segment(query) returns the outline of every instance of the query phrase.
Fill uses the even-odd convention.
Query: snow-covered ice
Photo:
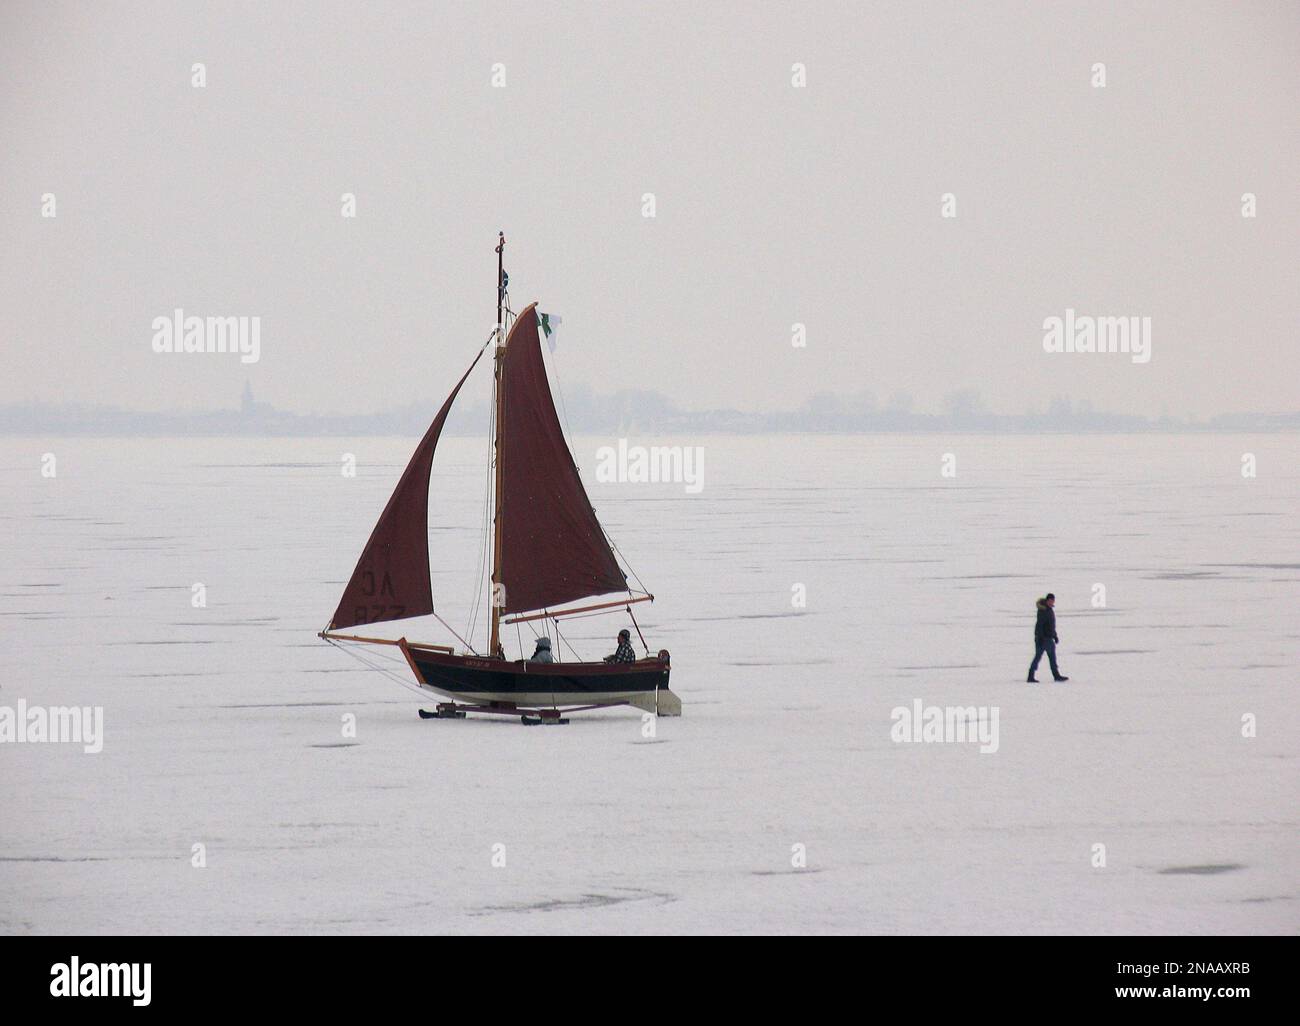
[[[669,648],[684,717],[660,720],[651,740],[631,709],[576,716],[567,728],[526,728],[511,720],[420,721],[415,710],[430,703],[317,639],[414,439],[0,439],[3,661],[0,702],[104,707],[104,751],[92,756],[76,745],[0,744],[0,931],[25,932],[1294,932],[1300,924],[1297,842],[1297,686],[1300,474],[1295,436],[1204,435],[1009,437],[908,436],[654,439],[706,447],[705,488],[594,482],[596,438],[580,438],[576,452],[600,517],[658,600],[639,615],[652,649]],[[434,463],[431,545],[438,610],[459,630],[468,623],[482,519],[483,440],[448,438]],[[894,744],[890,711],[920,698],[927,704],[1000,708],[998,753],[967,744]],[[1025,685],[1036,596],[1055,591],[1065,685]],[[579,620],[565,636],[587,657],[604,653],[621,619]],[[387,624],[388,636],[447,641],[435,621]],[[41,453],[57,454],[57,478],[39,475]],[[1240,475],[1242,453],[1256,454],[1258,477]],[[358,477],[339,473],[344,452],[357,454]],[[957,477],[940,477],[942,454],[956,455]],[[792,868],[792,846],[806,846],[807,869]],[[1094,583],[1106,586],[1106,607],[1091,607]],[[206,868],[191,866],[193,845],[206,846]],[[193,584],[205,585],[206,608],[191,605]],[[1254,714],[1258,736],[1242,737],[1244,715]],[[356,738],[343,736],[344,715],[356,715]]]

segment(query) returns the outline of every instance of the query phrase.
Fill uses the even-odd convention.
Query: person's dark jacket
[[[1035,643],[1042,644],[1047,641],[1060,642],[1056,632],[1054,609],[1046,603],[1046,599],[1038,599],[1037,604],[1037,616],[1034,633]]]
[[[616,652],[609,656],[604,657],[604,662],[609,663],[630,663],[636,661],[636,657],[635,652],[629,642],[620,638]]]

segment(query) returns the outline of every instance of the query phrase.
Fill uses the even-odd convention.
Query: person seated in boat
[[[635,653],[630,643],[630,632],[627,628],[618,633],[618,643],[616,652],[603,658],[605,663],[628,663],[636,661]]]
[[[527,661],[531,663],[553,663],[554,659],[551,649],[551,642],[548,637],[542,636],[537,639],[534,653]]]

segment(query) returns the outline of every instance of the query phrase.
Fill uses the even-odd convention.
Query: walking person
[[[1049,593],[1036,601],[1037,615],[1034,632],[1035,652],[1028,674],[1027,683],[1037,683],[1035,673],[1043,654],[1047,654],[1049,665],[1055,681],[1062,682],[1070,679],[1060,673],[1056,658],[1056,644],[1060,641],[1057,634],[1054,609],[1055,597],[1053,593]]]

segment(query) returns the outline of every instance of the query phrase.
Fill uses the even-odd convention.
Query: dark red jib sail
[[[502,424],[499,441],[503,480],[498,514],[502,519],[502,548],[499,572],[505,590],[502,612],[509,613],[554,607],[580,598],[626,590],[626,582],[592,508],[561,430],[548,384],[538,336],[535,305],[522,311],[509,335],[502,370]]]
[[[420,443],[375,526],[330,623],[330,629],[426,615],[433,611],[428,548],[428,497],[431,468],[437,442],[450,409],[460,389],[478,361],[478,356],[448,397]]]

